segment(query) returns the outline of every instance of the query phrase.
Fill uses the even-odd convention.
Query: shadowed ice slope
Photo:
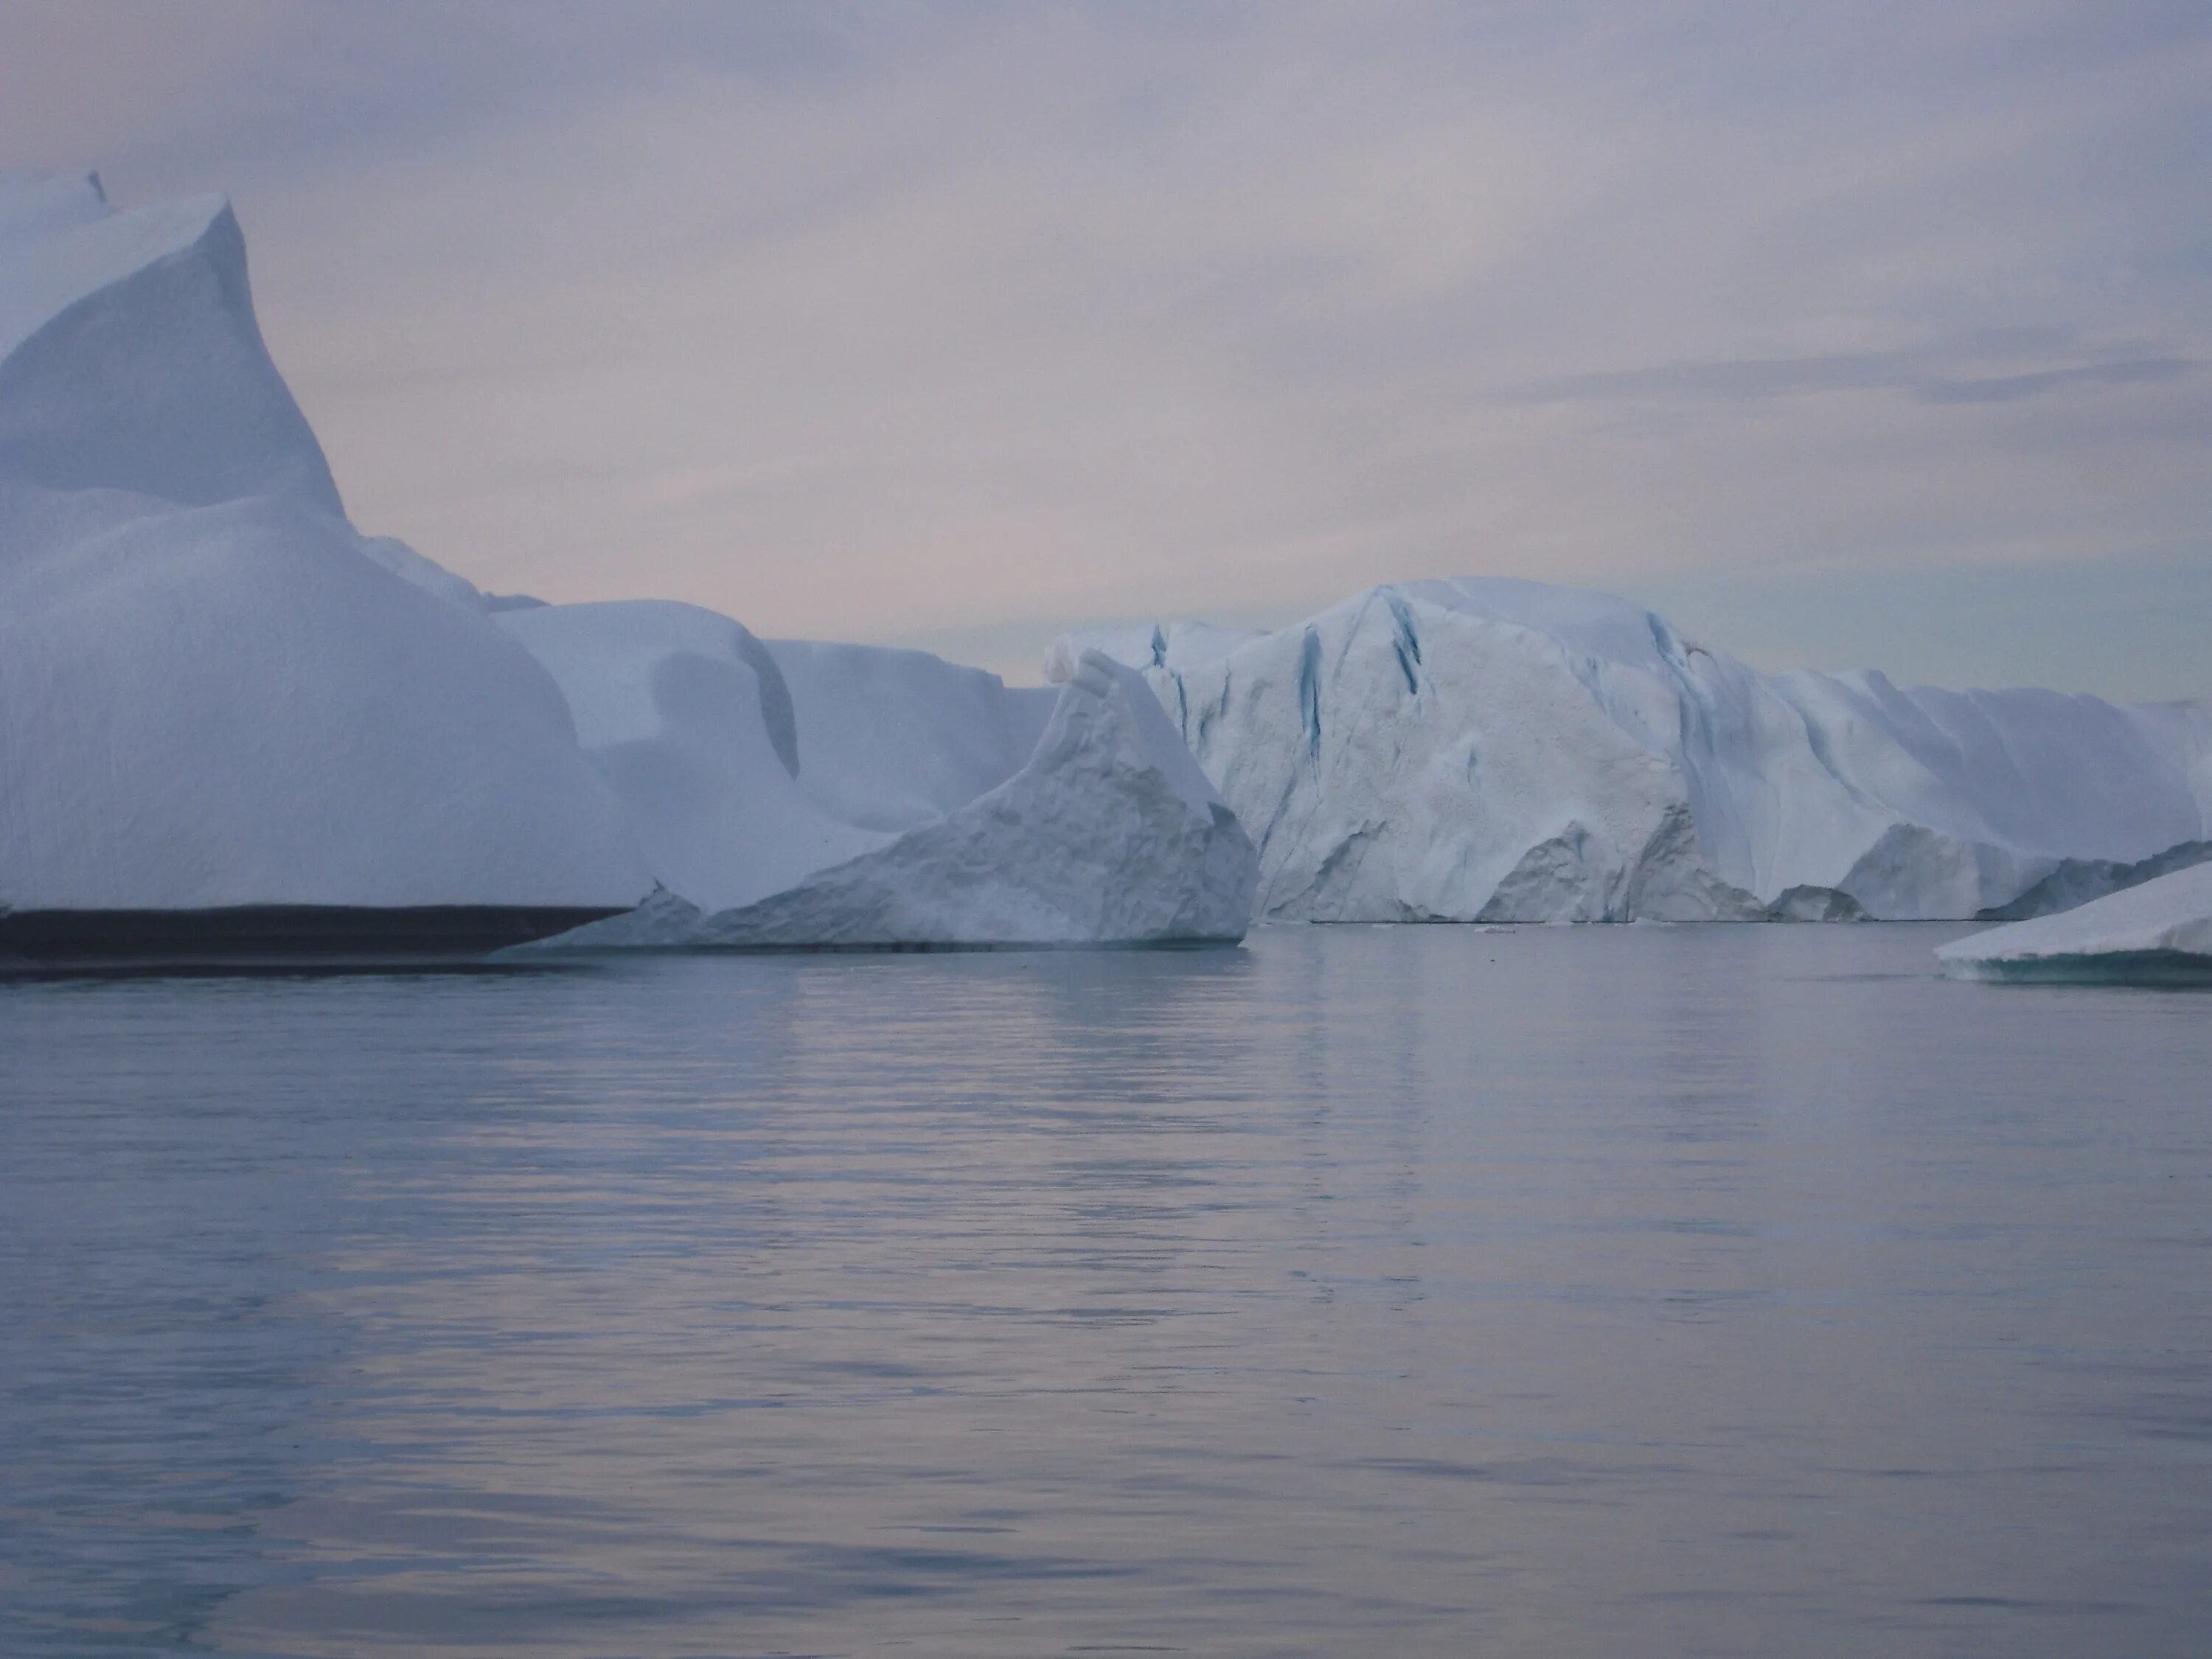
[[[318,442],[267,354],[251,306],[243,238],[228,203],[218,196],[119,212],[107,205],[95,178],[0,175],[0,478],[62,489],[106,487],[194,506],[246,496],[278,495],[339,516],[339,496]]]

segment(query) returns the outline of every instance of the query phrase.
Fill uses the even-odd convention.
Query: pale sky
[[[2191,3],[1706,3],[1661,0],[1494,4],[799,4],[0,0],[0,166],[98,168],[119,204],[223,190],[245,225],[262,324],[364,531],[398,535],[486,587],[561,600],[653,594],[711,605],[765,633],[918,642],[1033,680],[1042,645],[1067,625],[1179,617],[1276,624],[1381,580],[1459,574],[1523,575],[1622,592],[1762,667],[1875,665],[1911,681],[2051,684],[2132,696],[2212,695],[2212,7]]]

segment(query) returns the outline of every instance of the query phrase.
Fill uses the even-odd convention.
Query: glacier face
[[[1994,928],[1941,947],[1936,953],[1946,974],[1956,978],[2005,982],[2096,982],[2212,983],[2212,862],[2201,862],[2066,911]]]
[[[2212,709],[2201,703],[2132,707],[2041,691],[1960,692],[1898,688],[1877,673],[1764,675],[1681,638],[1662,617],[1606,596],[1516,580],[1470,579],[1381,586],[1291,627],[1176,664],[1170,629],[1073,635],[1054,647],[1048,669],[1097,644],[1139,668],[1261,848],[1261,915],[1322,921],[1578,921],[1976,917],[2043,890],[2066,894],[2207,836],[2212,819]]]

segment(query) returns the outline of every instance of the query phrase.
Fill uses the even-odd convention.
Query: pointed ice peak
[[[212,194],[119,212],[109,204],[95,175],[40,175],[0,174],[0,358],[5,357],[66,308],[162,258],[187,251],[230,214],[228,198]]]
[[[120,211],[109,205],[95,176],[13,175],[0,178],[0,480],[56,489],[117,489],[192,507],[263,494],[283,496],[342,518],[339,496],[319,446],[270,358],[253,314],[243,237],[227,199],[217,195]]]

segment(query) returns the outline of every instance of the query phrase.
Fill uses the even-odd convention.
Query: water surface
[[[1269,1654],[2202,1656],[2212,1643],[2212,1008],[2202,993],[1962,985],[1934,978],[1930,950],[1959,927],[1267,928],[1243,951],[679,959],[509,975],[131,980],[0,983],[0,1652],[260,1655]]]

